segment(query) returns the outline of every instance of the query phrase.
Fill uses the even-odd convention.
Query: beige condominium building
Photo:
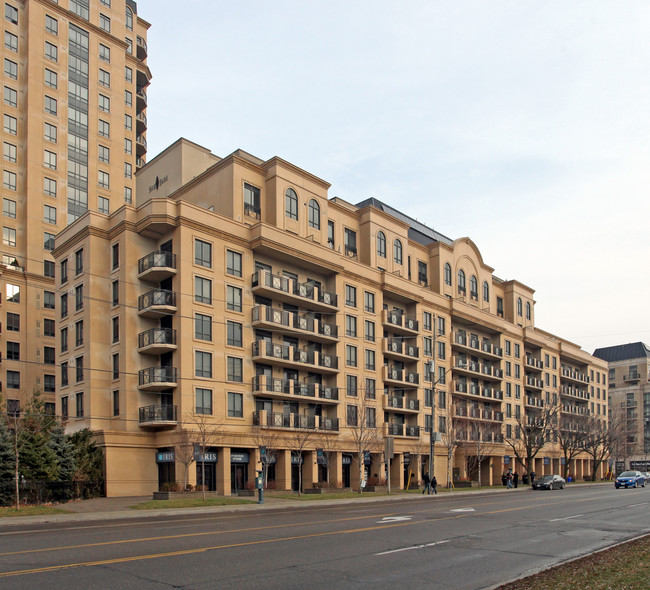
[[[594,356],[608,362],[608,388],[610,420],[617,430],[622,429],[622,440],[612,454],[612,461],[617,474],[627,469],[650,471],[650,348],[641,342],[601,348],[594,351]]]
[[[57,262],[58,361],[57,412],[65,418],[68,431],[91,427],[105,453],[107,495],[146,494],[170,482],[183,482],[188,467],[190,484],[200,482],[226,496],[251,486],[265,448],[269,485],[278,489],[332,485],[358,487],[362,479],[375,484],[384,474],[384,440],[393,439],[394,455],[388,472],[395,488],[420,480],[429,462],[429,432],[442,433],[435,445],[434,471],[440,482],[446,482],[448,441],[453,437],[453,479],[477,478],[473,442],[483,439],[482,483],[499,482],[503,471],[514,464],[504,440],[551,404],[567,415],[607,417],[606,364],[565,340],[536,328],[533,290],[518,281],[497,279],[470,238],[452,240],[373,198],[354,205],[328,195],[328,183],[277,156],[265,161],[239,150],[224,158],[181,138],[137,172],[137,201],[110,212],[89,210],[59,234],[54,254]],[[538,474],[560,471],[560,453],[552,441],[539,453],[533,467]],[[571,459],[570,473],[577,478],[590,472],[586,455]],[[187,431],[195,452],[187,458]]]
[[[56,292],[53,250],[56,235],[67,225],[91,209],[108,215],[134,199],[136,170],[144,165],[146,150],[146,89],[151,76],[146,64],[148,24],[137,16],[136,3],[128,0],[6,0],[4,5],[2,58],[3,62],[2,255],[0,263],[0,339],[2,395],[10,409],[21,407],[34,391],[43,392],[52,411],[57,385],[56,354],[60,352],[55,324],[60,298]]]

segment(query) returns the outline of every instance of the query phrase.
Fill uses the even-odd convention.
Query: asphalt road
[[[613,485],[601,486],[578,486],[556,491],[523,490],[483,494],[411,496],[390,501],[298,508],[90,522],[0,527],[0,588],[34,588],[135,589],[140,590],[178,588],[195,590],[240,588],[330,588],[396,588],[485,589],[650,531],[650,489],[615,490]]]

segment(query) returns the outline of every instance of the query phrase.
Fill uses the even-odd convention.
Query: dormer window
[[[285,193],[285,214],[287,218],[294,220],[298,220],[298,200],[296,192],[292,188],[288,188]]]
[[[260,195],[261,193],[260,189],[253,186],[245,182],[244,187],[244,210],[245,214],[259,219],[261,215],[261,210]]]

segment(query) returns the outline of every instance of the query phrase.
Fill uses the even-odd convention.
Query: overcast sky
[[[182,135],[223,157],[239,147],[265,160],[277,155],[332,183],[330,194],[354,203],[374,196],[454,239],[469,235],[500,279],[517,279],[536,290],[536,326],[580,344],[588,353],[599,347],[644,340],[650,346],[650,74],[650,3],[645,1],[544,1],[276,0],[138,0],[138,14],[152,24],[147,41],[153,80],[148,92],[148,154],[150,159]]]

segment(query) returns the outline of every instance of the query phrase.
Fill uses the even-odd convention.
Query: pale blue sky
[[[516,279],[536,289],[536,326],[572,340],[590,352],[597,347],[643,340],[650,345],[650,207],[648,196],[650,169],[650,5],[645,1],[396,1],[304,0],[300,1],[138,0],[138,14],[151,23],[148,44],[153,81],[148,93],[149,158],[183,135],[222,156],[241,148],[263,159],[277,155],[332,183],[330,194],[355,203],[373,195],[453,238],[471,236],[499,278]]]

